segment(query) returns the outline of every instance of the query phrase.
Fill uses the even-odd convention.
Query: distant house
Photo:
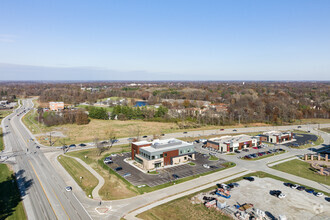
[[[49,109],[52,111],[59,111],[64,109],[64,102],[49,102]]]
[[[215,110],[217,112],[228,112],[228,104],[223,103],[219,103],[217,104],[211,104],[210,103],[209,108]]]

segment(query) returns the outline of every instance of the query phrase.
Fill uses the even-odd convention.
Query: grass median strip
[[[58,160],[61,164],[77,183],[83,190],[86,194],[88,196],[90,195],[92,198],[92,192],[94,188],[98,185],[98,179],[82,165],[77,161],[75,159],[71,158],[61,155],[62,156],[58,156]]]

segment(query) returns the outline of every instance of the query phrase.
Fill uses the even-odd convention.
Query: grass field
[[[208,160],[213,161],[215,161],[220,160],[218,158],[212,155],[211,155]]]
[[[325,132],[330,133],[330,128],[321,128],[323,129],[319,129]]]
[[[324,176],[319,175],[315,173],[314,169],[311,167],[309,163],[296,159],[272,166],[271,168],[285,172],[298,176],[315,181],[320,183],[324,183],[325,184],[330,185],[330,177]]]
[[[191,203],[190,199],[197,194],[215,189],[215,186],[189,195],[169,202],[153,208],[142,213],[136,216],[139,218],[146,220],[172,219],[190,219],[194,220],[205,219],[231,219],[230,217],[224,216],[219,212],[214,209],[209,209],[205,208],[203,204],[198,205]],[[236,178],[230,181],[227,181],[226,184],[237,182],[243,179],[243,177],[251,176],[255,176],[261,178],[272,178],[284,182],[290,182],[294,184],[301,184],[287,180],[283,178],[279,177],[260,171],[259,171]],[[324,192],[322,192],[326,195],[330,195]],[[305,186],[307,188],[311,188],[306,186]],[[320,191],[313,189],[316,191]]]
[[[73,178],[83,190],[86,194],[87,196],[91,195],[92,197],[92,193],[93,189],[97,186],[98,182],[97,178],[84,167],[77,161],[75,159],[71,158],[62,155],[58,157],[58,160],[61,164],[66,170]],[[84,177],[81,180],[80,177]]]
[[[17,219],[22,220],[27,219],[25,213],[25,212],[16,181],[13,175],[13,172],[9,169],[7,165],[3,164],[0,164],[0,215],[0,219],[15,220]]]

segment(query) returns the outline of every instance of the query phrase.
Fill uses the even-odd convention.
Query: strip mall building
[[[143,169],[148,170],[154,170],[152,169],[163,167],[167,165],[171,165],[183,163],[195,159],[195,149],[194,145],[177,139],[172,138],[172,139],[159,140],[155,140],[151,142],[145,141],[133,142],[131,145],[131,155],[132,159],[136,161],[142,165]]]
[[[246,148],[255,147],[262,143],[259,136],[254,136],[254,137],[247,135],[238,135],[236,136],[225,136],[216,138],[212,138],[208,140],[207,139],[206,147],[212,148],[222,153],[233,152],[236,150],[241,150]]]
[[[261,139],[261,141],[264,141],[277,144],[280,143],[288,141],[291,141],[293,137],[293,133],[291,132],[285,132],[283,133],[279,131],[268,131],[270,132],[265,132],[261,135],[259,135]]]

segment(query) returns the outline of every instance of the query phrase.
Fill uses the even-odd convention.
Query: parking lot
[[[252,203],[254,208],[262,209],[270,219],[277,219],[281,215],[285,215],[289,219],[330,219],[330,207],[324,196],[318,197],[313,194],[290,188],[284,185],[283,182],[269,178],[255,178],[255,181],[251,182],[244,180],[238,182],[240,186],[236,188],[236,187],[230,191],[231,197],[229,200],[222,197],[218,197],[219,201],[224,202],[231,206],[236,205],[241,205],[245,203]],[[279,198],[270,194],[270,190],[279,190],[286,195],[285,198]]]
[[[218,169],[223,168],[222,163],[226,162],[225,160],[211,161],[208,160],[209,156],[202,156],[204,155],[196,152],[196,160],[192,161],[195,165],[184,164],[182,165],[172,166],[168,168],[163,169],[159,169],[159,174],[148,174],[141,171],[124,161],[125,158],[130,158],[131,154],[129,153],[126,153],[112,157],[113,163],[108,165],[108,166],[114,170],[117,167],[122,167],[123,169],[119,171],[115,171],[122,176],[127,173],[130,173],[130,176],[125,177],[130,183],[136,186],[143,185],[147,185],[151,187],[163,184],[174,180],[173,175],[174,174],[181,178],[182,178],[203,173]],[[207,164],[212,167],[208,168],[203,167],[203,164]]]
[[[319,138],[315,135],[311,134],[304,134],[298,133],[300,134],[294,133],[294,139],[296,139],[296,141],[291,142],[283,144],[284,145],[289,147],[290,146],[296,147],[307,144],[311,141],[315,141]]]

